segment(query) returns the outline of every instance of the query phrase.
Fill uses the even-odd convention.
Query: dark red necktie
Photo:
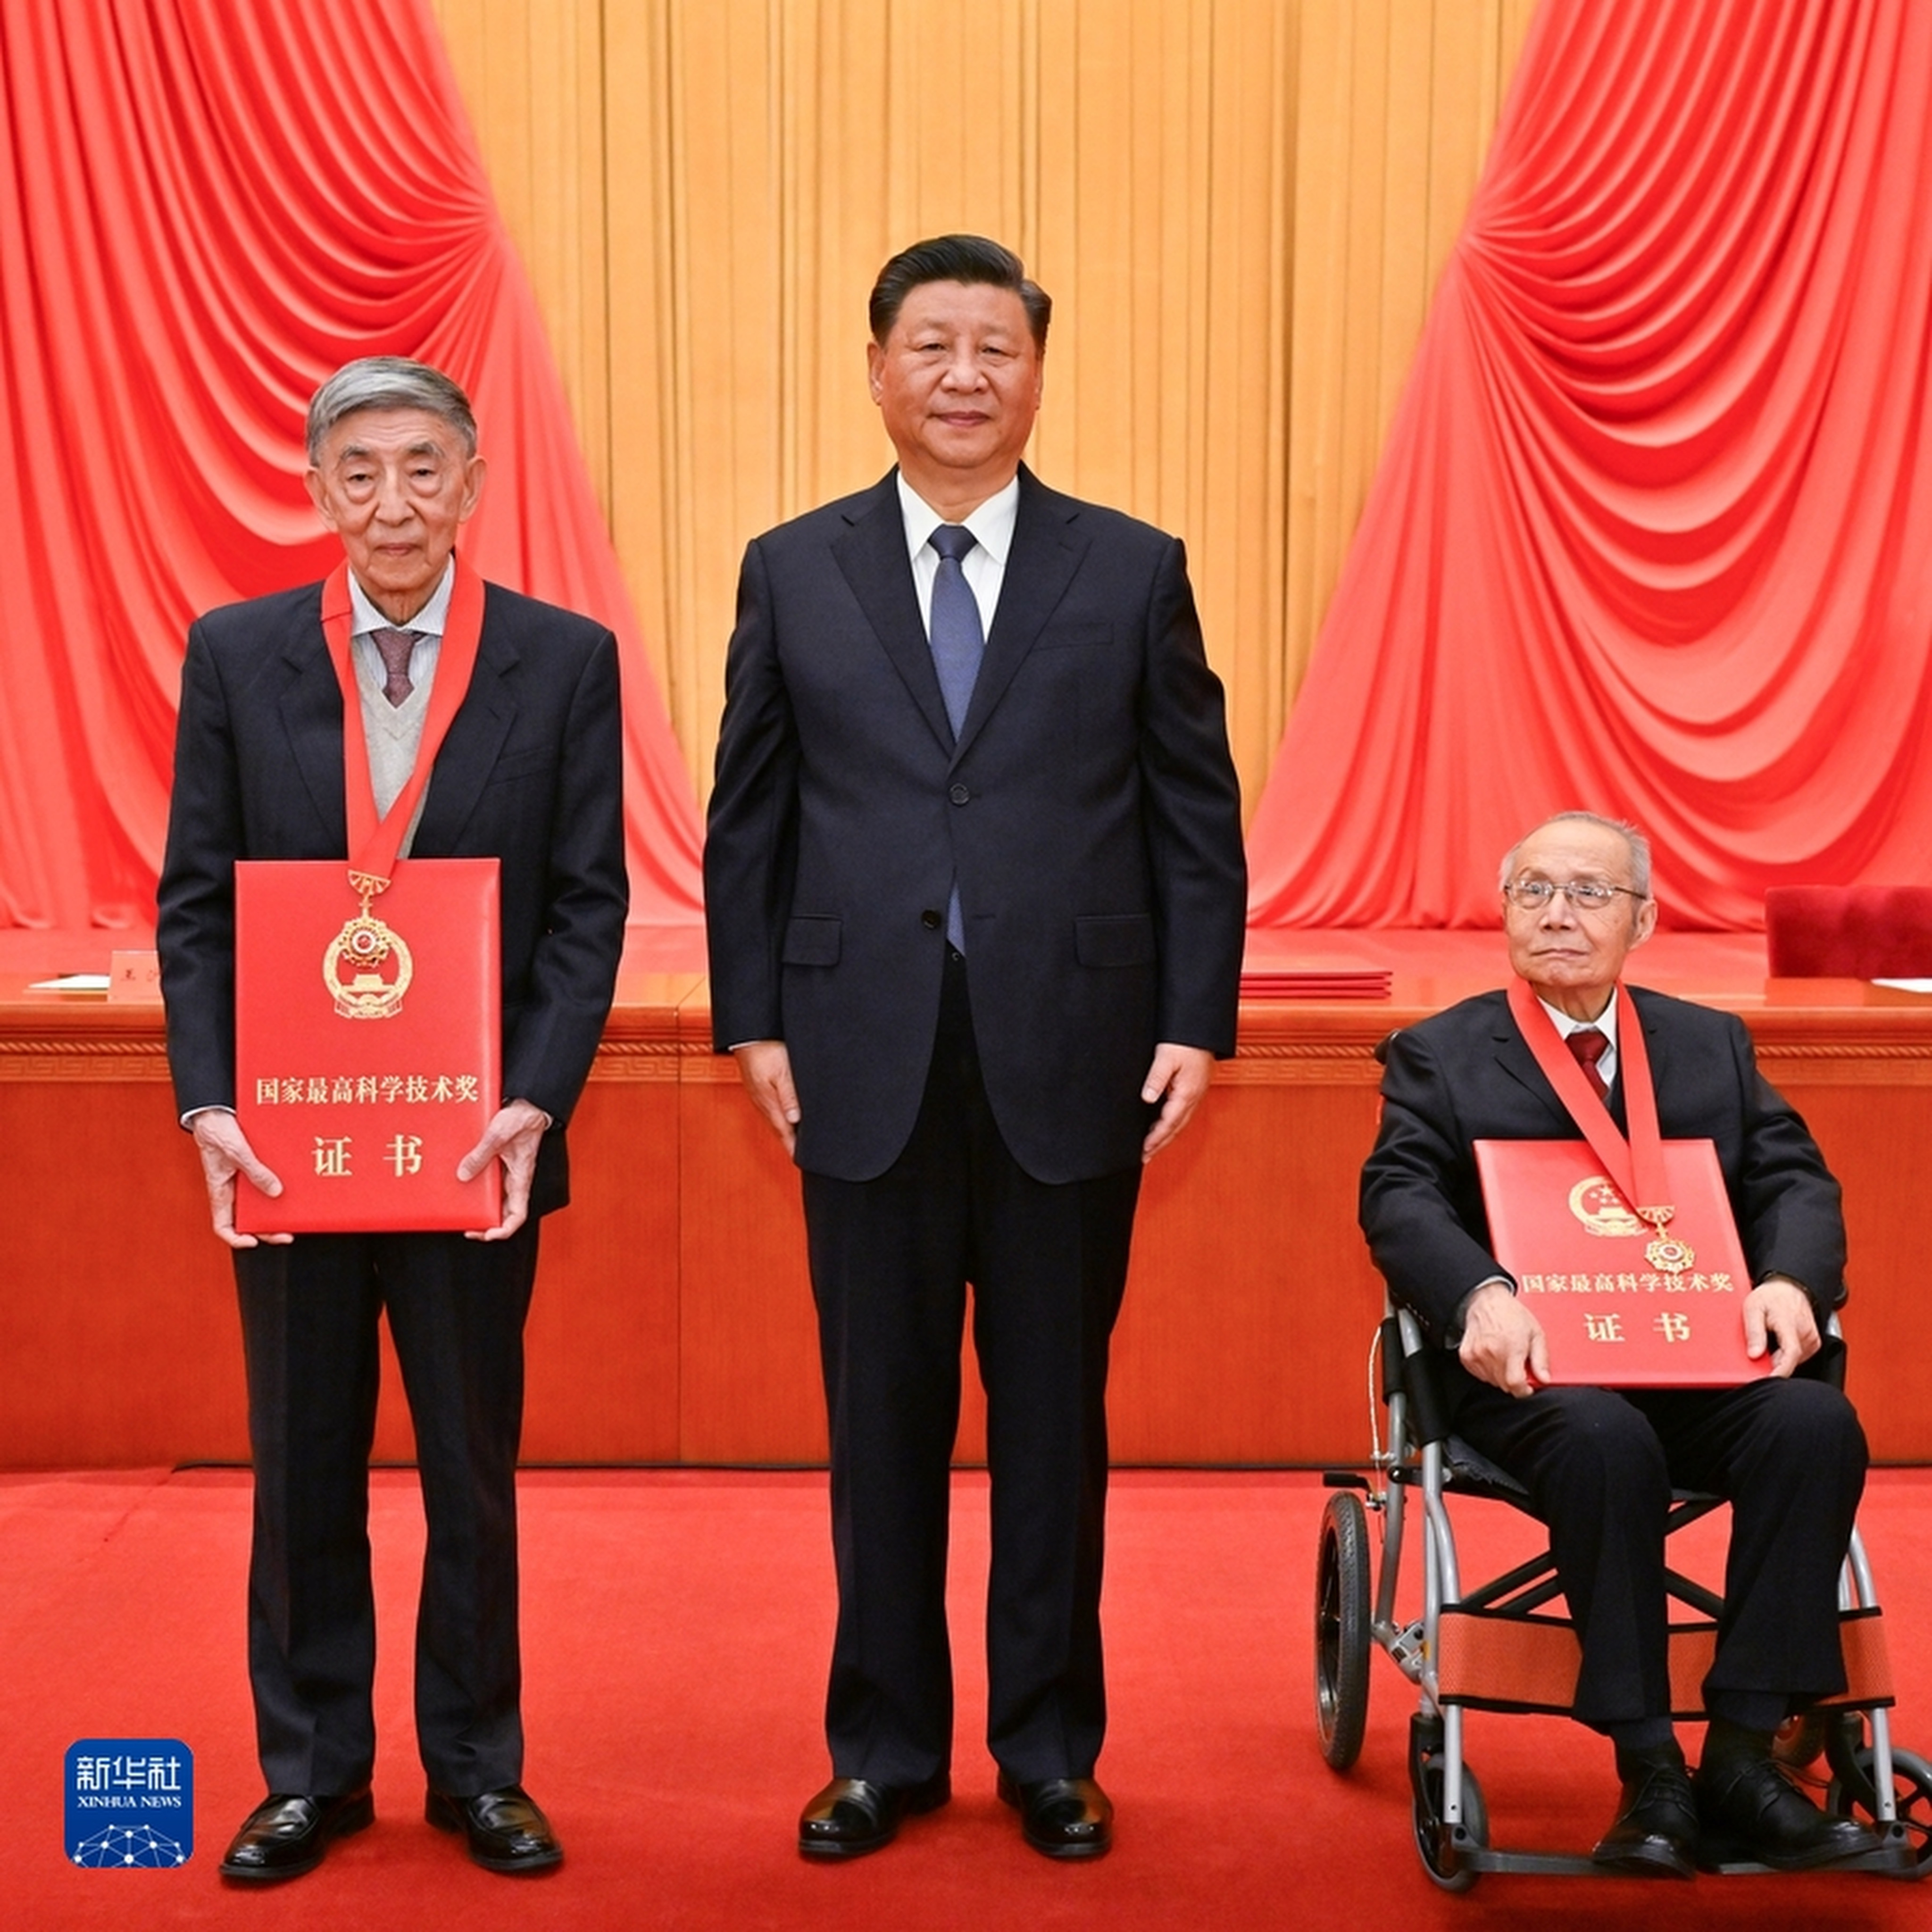
[[[392,706],[400,706],[410,694],[413,685],[407,669],[419,634],[413,630],[386,627],[373,629],[370,633],[382,657],[386,675],[384,694]]]
[[[1566,1036],[1566,1045],[1582,1068],[1592,1087],[1600,1100],[1607,1101],[1609,1087],[1598,1069],[1598,1063],[1610,1046],[1606,1035],[1593,1026],[1574,1029]]]

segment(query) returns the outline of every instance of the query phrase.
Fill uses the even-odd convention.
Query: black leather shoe
[[[272,1794],[248,1817],[230,1845],[218,1870],[224,1878],[251,1882],[282,1880],[305,1874],[320,1864],[329,1841],[369,1826],[374,1817],[372,1795],[366,1785],[356,1792],[337,1796]]]
[[[1618,1768],[1624,1779],[1618,1810],[1611,1826],[1591,1853],[1594,1863],[1610,1870],[1640,1876],[1694,1878],[1699,1832],[1696,1803],[1682,1752],[1674,1743],[1651,1750],[1618,1754]]]
[[[1879,1850],[1879,1840],[1854,1819],[1828,1816],[1796,1789],[1768,1756],[1730,1754],[1714,1761],[1708,1753],[1694,1780],[1702,1829],[1702,1856],[1707,1864],[1752,1861],[1781,1870],[1804,1870]]]
[[[952,1796],[949,1774],[943,1771],[922,1783],[907,1786],[884,1784],[862,1779],[836,1778],[808,1803],[800,1818],[798,1844],[801,1855],[820,1858],[847,1858],[880,1850],[892,1842],[904,1817],[929,1812],[946,1804]]]
[[[430,1790],[427,1794],[424,1814],[428,1822],[443,1831],[464,1834],[471,1860],[484,1869],[500,1874],[518,1874],[550,1870],[562,1863],[562,1849],[543,1812],[519,1784],[468,1796],[457,1796]]]
[[[1023,1834],[1028,1844],[1047,1856],[1064,1859],[1099,1857],[1111,1849],[1113,1807],[1100,1786],[1091,1778],[1066,1778],[1022,1783],[1000,1772],[997,1786],[1000,1799],[1020,1810]]]

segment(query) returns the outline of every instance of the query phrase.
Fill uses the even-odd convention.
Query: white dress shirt
[[[983,638],[990,636],[1016,522],[1019,487],[1017,474],[1008,485],[977,507],[962,523],[975,536],[976,544],[962,561],[962,574],[979,606]],[[922,622],[930,634],[932,594],[940,558],[928,542],[933,530],[946,520],[911,488],[902,472],[896,480],[914,584]]]

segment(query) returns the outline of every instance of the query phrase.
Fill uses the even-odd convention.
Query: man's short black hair
[[[883,346],[907,297],[918,286],[944,281],[994,286],[1016,293],[1024,307],[1036,350],[1044,353],[1052,312],[1052,298],[1026,276],[1020,257],[1000,244],[976,235],[954,234],[919,242],[893,256],[880,271],[869,298],[868,319],[874,339]]]

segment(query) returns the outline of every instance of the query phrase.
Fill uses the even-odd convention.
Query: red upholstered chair
[[[1774,886],[1765,892],[1768,970],[1773,977],[1803,976],[1932,978],[1932,885]]]

